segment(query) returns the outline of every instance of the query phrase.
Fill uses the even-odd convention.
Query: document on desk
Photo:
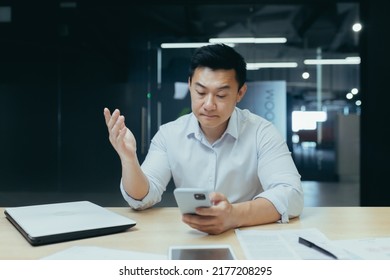
[[[158,260],[167,259],[167,255],[154,254],[134,251],[122,250],[107,248],[100,247],[96,246],[74,246],[42,258],[44,260]]]
[[[381,238],[367,238],[355,239],[339,240],[335,240],[334,243],[338,246],[343,248],[356,256],[360,259],[369,260],[390,260],[390,237],[383,237]]]
[[[315,260],[330,259],[334,259],[334,258],[314,248],[309,247],[299,243],[299,237],[302,237],[320,246],[322,249],[327,251],[334,255],[339,259],[350,259],[351,257],[345,250],[334,245],[332,243],[322,232],[315,228],[309,229],[285,230],[243,230],[237,229],[236,234],[247,259],[254,260],[289,260],[310,259]]]

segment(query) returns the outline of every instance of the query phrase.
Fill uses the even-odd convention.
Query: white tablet
[[[169,247],[169,259],[172,260],[235,260],[236,258],[234,253],[230,245],[180,245],[178,246],[173,246]]]

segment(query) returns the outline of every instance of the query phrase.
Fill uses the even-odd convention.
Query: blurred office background
[[[118,1],[50,1],[31,3],[1,0],[0,8],[0,206],[8,206],[85,199],[107,206],[125,206],[119,191],[119,182],[121,174],[119,158],[109,142],[103,115],[103,107],[119,108],[126,117],[127,123],[138,140],[138,156],[141,163],[145,158],[150,140],[160,125],[190,111],[190,101],[186,88],[189,60],[195,48],[165,48],[163,43],[207,43],[212,38],[282,38],[286,40],[278,43],[235,43],[234,47],[242,54],[248,63],[273,63],[248,71],[248,82],[255,84],[266,82],[281,83],[284,88],[282,105],[272,93],[263,105],[256,105],[256,89],[243,105],[256,111],[259,106],[266,106],[257,113],[271,119],[276,116],[284,116],[283,131],[302,178],[307,206],[390,206],[390,192],[387,186],[387,161],[390,155],[385,135],[389,133],[387,101],[389,50],[387,23],[389,3],[377,0],[365,1],[184,1],[144,1],[140,4],[124,4]],[[174,186],[170,184],[162,205],[174,205],[171,194]],[[319,64],[318,59],[326,59],[326,64]],[[281,63],[286,63],[280,68],[274,68]]]

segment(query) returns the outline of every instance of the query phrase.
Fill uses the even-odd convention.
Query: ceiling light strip
[[[197,48],[205,46],[215,44],[210,42],[196,43],[190,42],[188,43],[163,43],[160,45],[162,49],[178,49],[193,48]],[[233,44],[227,44],[228,46],[232,47],[236,46]]]
[[[308,59],[304,60],[304,64],[309,65],[353,65],[362,63],[360,57],[348,57],[344,59]]]
[[[266,62],[264,63],[247,63],[247,70],[257,70],[263,68],[294,68],[298,67],[298,63],[294,62]]]
[[[163,43],[161,44],[161,48],[165,49],[170,48],[196,48],[208,45],[212,44],[211,43],[205,42],[203,43]]]
[[[236,38],[210,38],[209,41],[211,43],[248,43],[261,44],[282,43],[286,43],[287,39],[283,37],[273,37],[265,38],[245,37],[238,37]]]

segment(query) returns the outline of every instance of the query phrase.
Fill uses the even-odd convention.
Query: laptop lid
[[[4,212],[7,218],[20,232],[27,240],[31,245],[40,245],[90,237],[115,233],[123,231],[136,225],[134,220],[111,211],[93,203],[88,201],[70,202],[46,204],[5,208]]]

